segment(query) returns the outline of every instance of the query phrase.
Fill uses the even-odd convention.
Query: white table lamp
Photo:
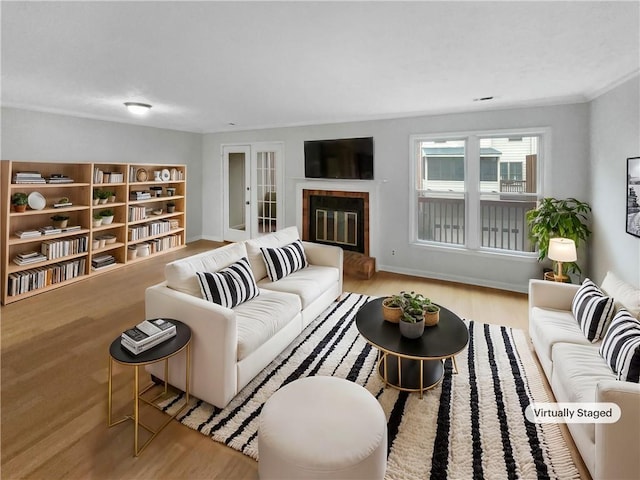
[[[562,265],[563,262],[573,262],[577,260],[577,255],[575,243],[573,240],[565,238],[552,238],[549,243],[548,254],[549,259],[558,262],[558,271],[557,275],[554,275],[555,281],[563,282]]]

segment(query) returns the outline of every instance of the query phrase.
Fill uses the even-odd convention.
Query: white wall
[[[74,162],[173,163],[187,164],[187,240],[199,239],[202,231],[202,134],[146,127],[9,108],[2,108],[1,127],[1,157],[6,160],[49,162]]]
[[[590,273],[594,281],[600,283],[609,269],[628,282],[640,287],[640,239],[626,233],[626,158],[640,156],[640,76],[632,79],[592,101],[590,107],[591,183],[591,201],[594,217],[592,248],[592,268]]]
[[[521,260],[503,256],[445,252],[409,245],[409,207],[410,197],[409,174],[409,135],[537,127],[549,127],[552,133],[550,153],[545,164],[545,196],[574,197],[584,201],[589,200],[589,104],[569,105],[516,109],[362,122],[211,134],[205,134],[203,146],[203,189],[212,195],[211,204],[222,204],[222,178],[221,145],[229,143],[242,143],[266,141],[283,141],[285,146],[285,225],[296,225],[295,185],[304,176],[303,155],[304,140],[352,137],[373,136],[375,144],[375,181],[379,183],[379,211],[373,212],[380,226],[377,262],[379,269],[520,291],[526,291],[528,278],[541,276],[541,266],[534,260]],[[203,237],[218,240],[222,239],[222,212],[218,209],[204,209]]]

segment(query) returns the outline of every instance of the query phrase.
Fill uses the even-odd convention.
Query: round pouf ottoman
[[[343,379],[324,376],[315,376],[297,380],[281,388],[270,397],[261,411],[258,430],[259,476],[262,480],[279,479],[383,479],[386,469],[387,441],[387,429],[384,411],[373,395],[361,386]]]

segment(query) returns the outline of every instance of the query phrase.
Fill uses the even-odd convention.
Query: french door
[[[282,197],[283,186],[283,148],[281,143],[255,143],[240,145],[223,145],[223,151],[224,223],[223,236],[226,241],[241,241],[277,230],[282,222],[284,205]]]

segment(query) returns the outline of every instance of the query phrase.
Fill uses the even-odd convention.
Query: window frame
[[[410,167],[409,184],[411,195],[410,202],[409,233],[410,245],[430,250],[441,251],[455,251],[468,254],[509,257],[528,261],[537,257],[537,252],[528,252],[481,247],[480,213],[480,161],[474,162],[470,159],[480,159],[480,139],[492,137],[539,136],[536,169],[536,196],[538,200],[545,197],[545,186],[551,180],[545,178],[545,164],[551,162],[551,154],[552,132],[550,127],[530,127],[507,129],[449,132],[429,134],[414,134],[409,136]],[[429,141],[447,141],[451,140],[465,140],[464,160],[465,182],[464,189],[465,215],[465,244],[451,244],[419,239],[417,218],[419,185],[418,180],[419,162],[422,162],[420,142]],[[498,165],[498,179],[500,176],[500,169]]]

